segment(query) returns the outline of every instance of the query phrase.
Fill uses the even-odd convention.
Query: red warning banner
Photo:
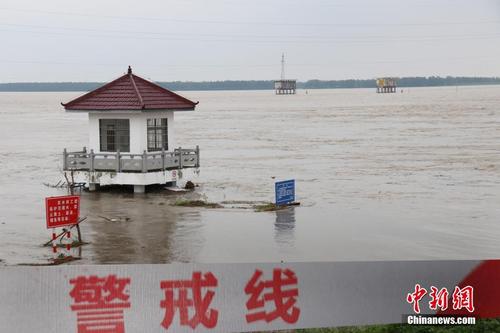
[[[500,316],[500,260],[482,261],[422,261],[252,264],[204,264],[63,266],[55,267],[0,267],[0,321],[5,332],[106,332],[111,333],[144,332],[243,332],[322,327],[395,323],[400,323],[408,314],[421,321],[427,315],[458,315],[466,317],[483,318]],[[54,318],[45,322],[40,326],[40,318]]]

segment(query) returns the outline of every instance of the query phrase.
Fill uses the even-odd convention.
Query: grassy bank
[[[399,324],[366,326],[333,328],[306,329],[302,330],[280,331],[285,333],[428,333],[479,333],[500,332],[500,319],[483,319],[476,321],[476,325],[432,326],[434,325],[416,325],[414,326]]]

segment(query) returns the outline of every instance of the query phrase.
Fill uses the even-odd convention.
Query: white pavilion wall
[[[173,151],[176,147],[174,131],[174,111],[150,112],[118,112],[114,111],[112,112],[89,112],[89,149],[93,149],[95,153],[100,152],[99,119],[130,119],[130,153],[142,154],[144,150],[147,150],[147,119],[154,118],[168,118],[168,141],[169,151]]]
[[[168,128],[168,150],[172,151],[177,148],[175,140],[174,129],[174,111],[147,111],[138,115],[137,123],[140,128],[143,132],[139,138],[141,142],[140,144],[142,148],[141,151],[147,150],[147,119],[158,118],[167,118]]]

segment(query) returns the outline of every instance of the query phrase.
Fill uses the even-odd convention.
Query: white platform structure
[[[183,169],[200,167],[200,152],[198,147],[191,149],[182,149],[175,140],[174,131],[174,111],[193,111],[198,103],[193,102],[158,85],[135,75],[129,66],[128,73],[99,88],[62,105],[68,112],[87,112],[89,116],[89,146],[80,151],[69,151],[65,149],[63,153],[63,169],[68,177],[76,182],[83,183],[92,191],[103,185],[133,185],[136,193],[145,192],[146,185],[159,184],[175,184]]]

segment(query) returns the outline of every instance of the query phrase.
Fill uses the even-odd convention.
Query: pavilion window
[[[129,119],[99,119],[100,137],[100,151],[105,152],[117,152],[118,150],[121,152],[130,152],[130,123]]]
[[[152,119],[147,119],[147,145],[148,151],[160,151],[163,149],[168,150],[168,118],[154,118]]]

